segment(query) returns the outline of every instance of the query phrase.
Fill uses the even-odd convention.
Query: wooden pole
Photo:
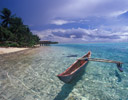
[[[92,58],[81,58],[77,60],[85,60],[92,61],[103,62],[112,63],[116,63],[117,65],[118,70],[121,72],[123,72],[122,65],[123,63],[119,61],[115,61],[106,59]]]
[[[94,58],[81,58],[77,60],[83,60],[94,61],[101,62],[114,63],[116,64],[119,71],[122,72],[123,72],[122,65],[123,63],[119,61],[115,61],[106,59]]]
[[[87,60],[91,61],[104,62],[110,63],[123,64],[123,63],[119,61],[115,61],[106,59],[94,58],[81,58],[77,60]]]

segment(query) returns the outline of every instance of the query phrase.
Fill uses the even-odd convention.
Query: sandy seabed
[[[0,54],[4,54],[9,53],[20,51],[27,49],[29,48],[22,48],[10,47],[6,48],[0,47]]]
[[[60,44],[56,46],[43,46],[39,48],[29,49],[30,50],[25,50],[18,52],[0,56],[0,100],[128,100],[128,62],[128,58],[127,53],[128,55],[128,49],[127,51],[128,44],[126,43],[100,44],[96,43],[98,44]],[[70,84],[66,84],[59,80],[59,78],[55,75],[57,75],[63,72],[72,64],[79,58],[88,52],[88,51],[92,51],[92,58],[102,58],[116,60],[120,61],[124,63],[123,66],[124,72],[119,72],[115,64],[111,64],[98,62],[89,62],[87,66],[85,66],[85,70],[76,78],[73,80],[75,81]],[[70,55],[77,55],[77,57],[70,57]]]

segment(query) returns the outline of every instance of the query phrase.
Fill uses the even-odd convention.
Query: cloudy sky
[[[34,34],[38,34],[42,40],[46,40],[57,41],[64,43],[76,43],[97,42],[128,42],[128,0],[0,0],[0,10],[5,7],[11,10],[13,14],[15,14],[23,19],[24,24],[29,25],[29,26],[31,30]]]

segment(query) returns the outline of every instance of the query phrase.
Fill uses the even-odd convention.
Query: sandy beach
[[[4,48],[0,47],[0,54],[5,54],[15,52],[25,50],[29,48],[18,48],[14,47]]]

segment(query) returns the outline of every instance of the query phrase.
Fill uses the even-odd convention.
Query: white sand
[[[19,51],[24,50],[29,48],[16,48],[12,47],[6,48],[1,48],[0,46],[0,54],[10,53]]]

